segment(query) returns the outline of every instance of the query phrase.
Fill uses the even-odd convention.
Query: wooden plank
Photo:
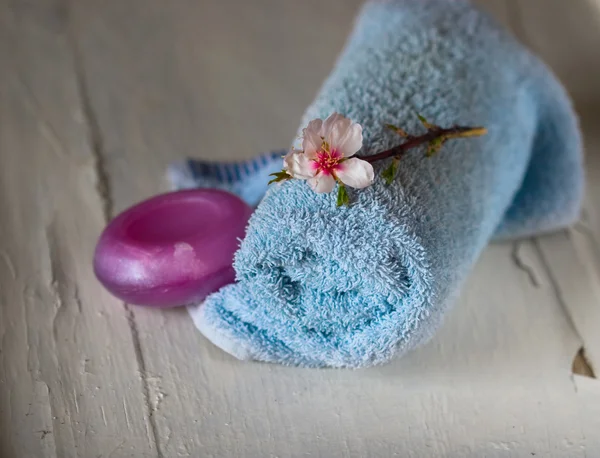
[[[288,147],[301,115],[331,68],[361,0],[323,2],[311,0],[299,4],[265,0],[251,3],[234,1],[177,2],[171,6],[160,0],[116,2],[85,0],[73,4],[78,39],[81,43],[95,105],[101,120],[110,117],[110,125],[103,130],[105,155],[115,202],[115,211],[166,187],[158,182],[172,158],[203,155],[223,159],[240,158],[268,150]],[[131,173],[140,166],[152,174],[152,181],[143,173]],[[298,30],[300,24],[313,21],[314,27]],[[326,25],[326,31],[313,33]]]
[[[587,196],[581,221],[575,226],[574,230],[553,236],[552,240],[543,237],[539,245],[566,309],[584,344],[579,361],[575,361],[575,366],[584,368],[583,373],[594,374],[600,367],[600,339],[597,332],[600,314],[600,215],[596,209],[600,203],[600,162],[596,153],[600,146],[600,139],[596,129],[600,104],[600,89],[597,83],[600,77],[600,66],[597,61],[597,44],[600,39],[600,2],[596,0],[579,0],[567,3],[554,0],[547,1],[541,9],[537,2],[510,0],[513,25],[522,40],[541,56],[553,69],[566,86],[580,108],[586,149]]]
[[[158,452],[163,456],[380,456],[581,456],[598,447],[598,438],[585,433],[600,425],[580,404],[598,400],[595,389],[578,392],[570,376],[571,361],[582,343],[564,311],[555,285],[534,242],[527,241],[512,245],[494,245],[482,256],[457,306],[436,338],[427,346],[387,366],[363,371],[318,371],[238,362],[211,345],[197,332],[184,311],[133,310],[145,365],[145,380],[157,436]],[[258,151],[288,145],[301,114],[332,64],[359,2],[209,1],[198,3],[131,0],[127,2],[97,2],[85,0],[73,4],[73,23],[82,51],[84,71],[103,140],[102,158],[115,211],[166,188],[160,180],[169,161],[188,155],[219,159],[248,157]],[[491,5],[505,12],[501,1]],[[578,301],[577,292],[569,300]]]
[[[585,156],[586,168],[586,176],[587,180],[586,185],[587,194],[581,219],[579,223],[575,226],[575,232],[583,236],[587,241],[587,249],[583,249],[582,252],[586,253],[590,259],[593,270],[600,279],[600,163],[600,132],[597,127],[600,121],[600,106],[581,111],[582,119],[582,127],[584,134],[586,157]]]
[[[579,397],[580,408],[586,418],[600,418],[600,403],[596,402],[586,402],[585,399],[598,399],[600,396],[600,384],[594,379],[587,377],[575,376],[574,381],[578,394],[583,395]],[[600,444],[596,441],[588,441],[586,445],[586,453],[588,457],[600,456]],[[586,437],[593,437],[598,434],[593,421],[584,425],[583,431]]]
[[[574,361],[574,368],[579,368],[583,374],[592,375],[600,369],[600,339],[597,332],[600,316],[600,216],[596,209],[600,203],[600,162],[596,153],[600,146],[600,139],[596,129],[600,106],[600,89],[597,84],[600,74],[600,66],[597,62],[597,44],[600,39],[600,0],[579,0],[567,3],[551,0],[541,7],[538,3],[525,0],[509,0],[509,22],[521,40],[541,56],[552,67],[580,107],[586,150],[587,195],[581,220],[573,230],[540,239],[538,246],[546,263],[565,308],[582,340],[584,345]]]
[[[547,266],[558,296],[571,320],[576,331],[582,340],[585,358],[590,367],[592,374],[600,370],[600,336],[598,332],[598,326],[600,322],[600,283],[590,259],[586,245],[588,241],[583,234],[570,230],[539,238],[538,245],[541,255]]]
[[[0,454],[2,458],[156,456],[154,440],[148,432],[148,421],[126,311],[97,284],[91,270],[91,257],[96,239],[105,221],[98,191],[97,158],[90,146],[67,25],[66,11],[61,1],[29,2],[12,2],[1,0],[0,6],[0,158],[0,343]]]
[[[586,153],[587,196],[585,201],[581,219],[568,234],[575,252],[568,255],[571,259],[576,256],[569,264],[578,273],[564,279],[558,271],[557,276],[561,281],[565,294],[570,294],[577,286],[577,279],[585,278],[589,281],[592,287],[587,298],[580,297],[578,301],[570,301],[569,313],[576,328],[584,343],[582,355],[589,366],[588,372],[597,375],[600,371],[600,337],[597,331],[600,317],[600,213],[597,209],[600,204],[600,157],[598,153],[600,149],[600,136],[596,127],[600,117],[600,106],[598,111],[584,111],[582,114]]]

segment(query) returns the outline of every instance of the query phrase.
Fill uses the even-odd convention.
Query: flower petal
[[[321,149],[322,143],[323,131],[322,133],[323,121],[320,119],[315,119],[310,121],[307,127],[303,129],[303,135],[302,148],[311,160],[316,156],[316,152]]]
[[[316,173],[316,171],[312,164],[312,162],[302,151],[292,150],[284,158],[284,169],[295,178],[300,179],[308,179],[314,177]]]
[[[332,141],[338,137],[332,139],[332,131],[338,132],[341,131],[345,131],[352,123],[352,121],[341,114],[334,111],[323,123],[322,128],[322,134],[331,146],[332,145]]]
[[[336,172],[336,176],[345,184],[354,188],[361,189],[371,185],[374,180],[374,172],[373,167],[369,162],[356,158],[352,158],[342,162]]]
[[[323,125],[323,133],[326,140],[332,148],[338,151],[344,157],[349,157],[356,153],[362,146],[363,137],[362,136],[362,127],[357,123],[353,123],[351,119],[345,117],[338,113],[334,113],[326,119]]]
[[[308,182],[311,187],[315,192],[320,193],[328,193],[332,191],[335,185],[335,180],[332,175],[326,175],[322,173],[318,173],[315,177],[311,178]]]
[[[352,156],[361,149],[363,140],[362,129],[361,125],[357,123],[353,123],[347,130],[345,136],[340,140],[338,145],[336,145],[338,150],[342,153],[343,157],[350,157]]]

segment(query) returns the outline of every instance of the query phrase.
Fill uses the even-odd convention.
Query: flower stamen
[[[333,149],[333,150],[324,149],[317,152],[317,158],[313,160],[313,168],[318,172],[320,172],[326,175],[331,175],[335,177],[335,171],[340,168],[344,158],[337,150]]]
[[[318,193],[324,193],[331,192],[337,182],[358,189],[366,187],[373,183],[374,173],[372,165],[367,162],[353,157],[360,149],[362,145],[362,127],[356,123],[338,113],[334,113],[325,120],[317,119],[310,121],[308,125],[303,131],[302,150],[292,150],[284,159],[284,168],[287,174],[295,178],[308,180],[309,185]]]

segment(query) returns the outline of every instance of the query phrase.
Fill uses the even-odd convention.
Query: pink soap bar
[[[103,232],[96,248],[94,259],[94,268],[97,278],[113,294],[127,303],[160,307],[171,307],[189,304],[199,301],[235,279],[232,263],[234,255],[245,232],[245,228],[253,209],[236,196],[223,191],[210,189],[196,189],[168,193],[151,198],[136,205],[123,212],[110,222]]]

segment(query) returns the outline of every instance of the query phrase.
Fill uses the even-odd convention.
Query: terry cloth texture
[[[351,206],[336,208],[336,194],[315,194],[305,181],[293,180],[266,189],[267,175],[282,168],[281,152],[244,163],[225,166],[190,160],[170,168],[174,187],[216,186],[236,192],[253,205],[260,200],[235,259],[237,282],[208,297],[203,305],[189,308],[196,325],[211,341],[236,357],[303,366],[361,367],[384,363],[430,339],[478,256],[492,238],[521,237],[566,227],[578,217],[583,187],[581,140],[577,121],[566,93],[547,68],[493,21],[464,0],[399,0],[372,2],[365,4],[345,48],[313,103],[307,109],[301,124],[338,112],[363,125],[364,145],[360,155],[376,154],[403,141],[383,126],[389,122],[415,134],[425,131],[415,115],[416,111],[443,128],[456,124],[487,127],[486,137],[449,140],[437,155],[426,159],[423,148],[411,151],[400,160],[397,179],[388,187],[380,175],[390,161],[375,163],[376,179],[372,187],[350,192]]]

